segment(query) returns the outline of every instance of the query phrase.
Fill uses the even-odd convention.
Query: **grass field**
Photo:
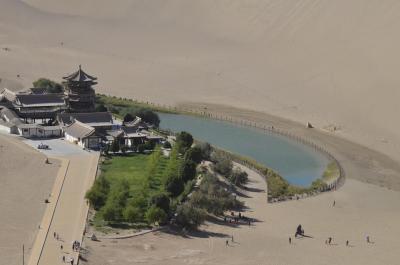
[[[143,154],[131,154],[133,155],[119,156],[114,156],[104,161],[101,166],[101,174],[105,176],[109,180],[111,184],[111,190],[113,185],[120,181],[124,179],[128,181],[130,185],[130,190],[133,195],[143,189],[143,185],[147,180],[146,172],[148,161],[151,155]],[[151,191],[155,192],[162,189],[162,175],[164,171],[168,159],[164,157],[161,157],[158,166],[157,171],[153,179],[153,183]]]

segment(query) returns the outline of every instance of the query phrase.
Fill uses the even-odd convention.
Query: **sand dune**
[[[0,19],[0,45],[10,47],[10,52],[0,51],[0,77],[12,79],[20,73],[20,81],[28,86],[35,77],[47,76],[59,80],[62,75],[71,71],[80,63],[90,72],[100,77],[98,91],[116,95],[171,104],[188,101],[222,103],[266,112],[302,122],[309,121],[321,128],[331,125],[341,128],[340,135],[372,147],[400,159],[399,150],[400,138],[398,125],[394,122],[399,110],[397,102],[400,93],[397,87],[400,82],[399,68],[400,20],[398,16],[400,5],[399,1],[320,1],[314,0],[292,1],[253,0],[249,1],[231,0],[219,0],[188,1],[178,0],[156,1],[123,0],[110,2],[105,0],[65,1],[35,0],[1,0]]]

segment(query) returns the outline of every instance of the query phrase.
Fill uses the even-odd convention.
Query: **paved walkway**
[[[53,188],[52,195],[41,224],[40,230],[36,239],[29,261],[28,265],[49,265],[64,264],[61,257],[65,256],[66,260],[74,259],[74,264],[77,264],[78,256],[78,252],[72,251],[72,242],[75,240],[81,241],[85,225],[88,210],[88,206],[84,197],[86,192],[91,186],[95,178],[99,156],[99,153],[85,153],[68,156],[60,157],[64,162]],[[59,240],[53,237],[54,232],[59,234]]]

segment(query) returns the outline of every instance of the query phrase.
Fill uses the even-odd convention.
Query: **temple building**
[[[68,104],[69,112],[82,112],[86,113],[95,111],[95,92],[92,86],[97,84],[97,78],[89,75],[84,72],[81,68],[81,65],[77,71],[63,78],[65,80],[63,83],[65,89],[65,93],[68,99]]]

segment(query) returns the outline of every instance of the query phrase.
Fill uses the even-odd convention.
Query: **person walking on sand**
[[[329,237],[328,240],[328,244],[331,245],[332,239],[332,237]]]
[[[349,240],[346,241],[346,245],[348,248],[349,244]]]
[[[234,242],[234,238],[232,234],[231,239],[231,241]]]
[[[62,259],[63,263],[65,263],[65,256],[63,256]]]
[[[336,201],[334,199],[333,203],[333,207],[335,207]]]
[[[63,245],[61,243],[60,248],[62,252],[63,249]]]
[[[367,234],[366,239],[367,243],[370,243],[370,238]]]
[[[291,244],[292,240],[290,236],[289,239],[289,244]]]
[[[229,244],[229,241],[227,239],[226,241],[226,246],[230,245]]]

